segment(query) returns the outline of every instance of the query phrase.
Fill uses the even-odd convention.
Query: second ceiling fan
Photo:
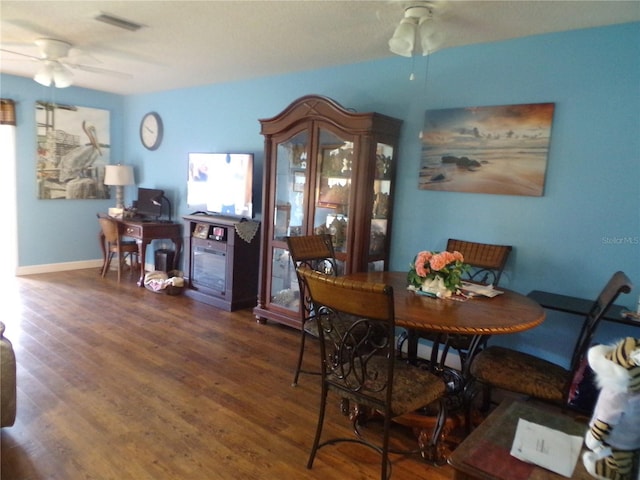
[[[73,82],[73,74],[71,70],[75,69],[98,74],[103,74],[121,78],[131,78],[131,75],[90,65],[80,63],[75,59],[79,56],[71,55],[73,47],[70,43],[65,41],[51,38],[39,38],[34,41],[39,51],[39,56],[32,55],[2,48],[0,49],[4,52],[37,61],[43,63],[34,76],[35,81],[45,86],[53,85],[58,88],[64,88],[70,86]]]

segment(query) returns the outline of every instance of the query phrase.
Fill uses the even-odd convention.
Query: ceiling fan
[[[390,51],[395,54],[407,57],[411,57],[414,53],[414,45],[417,39],[421,45],[423,56],[431,54],[442,47],[443,39],[442,34],[436,27],[434,20],[436,14],[441,15],[445,9],[446,1],[440,0],[415,0],[403,2],[404,16],[400,21],[388,43]]]
[[[67,41],[50,38],[40,38],[34,41],[39,51],[39,56],[32,55],[2,48],[0,50],[7,53],[27,58],[31,60],[43,63],[34,76],[35,81],[45,86],[53,85],[58,88],[64,88],[70,86],[73,81],[73,76],[72,69],[86,71],[92,73],[108,75],[121,78],[131,78],[131,75],[124,73],[84,64],[75,61],[78,57],[76,49]]]

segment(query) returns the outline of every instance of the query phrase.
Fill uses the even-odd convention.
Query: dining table
[[[362,281],[389,284],[394,290],[395,325],[409,330],[445,334],[473,335],[476,348],[488,336],[522,332],[533,328],[542,324],[545,318],[545,311],[537,302],[527,296],[511,290],[500,288],[501,294],[491,297],[475,296],[470,298],[458,296],[439,298],[419,294],[415,291],[408,289],[407,272],[375,271],[346,274],[346,278]],[[417,355],[417,339],[415,345],[409,345],[408,357],[413,358]]]
[[[457,419],[459,425],[463,424],[465,432],[469,433],[471,420],[466,406],[473,394],[468,388],[469,384],[468,367],[471,363],[474,355],[483,347],[489,337],[496,335],[511,334],[526,331],[542,324],[545,318],[545,311],[537,302],[523,294],[503,288],[499,289],[501,293],[492,297],[476,296],[470,297],[456,296],[441,298],[424,295],[408,288],[407,272],[379,271],[346,274],[345,278],[361,281],[386,284],[393,288],[395,324],[408,332],[408,342],[407,361],[417,362],[418,332],[440,334],[444,339],[448,336],[465,335],[472,336],[463,371],[460,372],[453,368],[442,368],[444,363],[439,366],[439,371],[448,387],[448,396],[464,415],[464,421]],[[393,420],[418,431],[418,442],[428,442],[433,419],[422,411]]]

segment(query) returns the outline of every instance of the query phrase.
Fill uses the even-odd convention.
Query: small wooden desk
[[[119,231],[121,235],[130,237],[135,239],[139,250],[140,275],[137,286],[144,286],[146,250],[148,245],[152,240],[169,239],[174,243],[175,249],[174,261],[172,268],[176,269],[179,263],[179,257],[182,247],[183,242],[182,235],[182,223],[177,223],[144,221],[129,219],[122,219],[112,218],[118,223]],[[103,256],[106,256],[104,237],[100,234],[100,240]]]
[[[538,466],[526,464],[509,455],[519,417],[523,419],[574,435],[582,436],[586,433],[588,419],[584,418],[575,419],[568,414],[564,414],[557,408],[532,402],[514,402],[504,401],[455,449],[447,461],[455,469],[454,480],[511,480],[522,478],[529,480],[559,480],[567,478]],[[572,477],[576,480],[593,480],[584,467],[580,456]]]

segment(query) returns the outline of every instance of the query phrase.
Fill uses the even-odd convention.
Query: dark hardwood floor
[[[312,470],[305,469],[315,427],[319,392],[317,376],[303,376],[298,387],[290,387],[299,337],[297,331],[272,323],[258,325],[250,310],[229,313],[182,296],[158,294],[136,287],[134,278],[125,273],[119,285],[113,271],[103,280],[96,269],[27,276],[2,280],[6,335],[13,343],[18,365],[18,412],[15,426],[1,429],[1,480],[81,479],[114,480],[311,479],[334,480],[379,478],[379,455],[365,448],[348,444],[321,449]],[[393,457],[393,479],[452,479],[450,466],[431,467],[419,457]],[[340,414],[338,398],[328,414],[326,433],[350,434],[349,421]],[[317,358],[316,344],[310,341],[309,362]]]

